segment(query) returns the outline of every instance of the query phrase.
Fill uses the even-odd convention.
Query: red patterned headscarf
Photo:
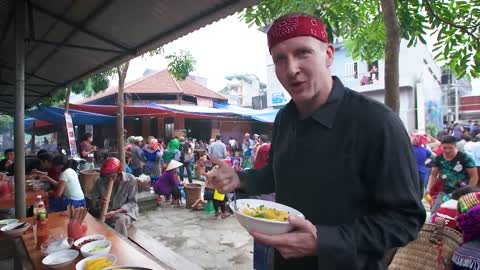
[[[295,37],[304,36],[310,36],[315,38],[325,43],[329,43],[326,28],[324,22],[318,18],[312,16],[306,15],[288,15],[275,20],[267,33],[268,44],[269,50],[277,44],[281,42]]]

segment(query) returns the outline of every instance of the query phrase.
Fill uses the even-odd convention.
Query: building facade
[[[421,44],[408,48],[406,41],[402,40],[400,51],[399,75],[400,93],[400,117],[408,130],[426,130],[428,125],[438,128],[442,127],[442,99],[440,83],[441,75],[441,69],[434,61],[425,44]],[[366,95],[382,103],[384,102],[385,91],[384,70],[384,61],[380,60],[370,63],[354,60],[348,55],[346,49],[338,41],[335,45],[335,59],[331,68],[332,74],[340,78],[346,87]],[[268,105],[273,107],[282,106],[289,102],[290,96],[282,86],[276,77],[273,63],[270,56],[267,65],[267,97]]]

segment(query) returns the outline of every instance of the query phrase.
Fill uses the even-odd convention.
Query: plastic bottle
[[[36,218],[37,232],[37,248],[40,248],[41,244],[42,244],[48,240],[48,216],[47,211],[45,207],[45,205],[42,200],[41,203],[39,201]]]
[[[39,204],[44,204],[43,199],[42,201],[42,197],[41,195],[37,195],[36,198],[33,208],[34,223],[35,222],[36,222],[37,217],[38,213],[38,208]]]
[[[43,204],[44,205],[41,195],[37,195],[34,203],[33,210],[33,226],[34,240],[37,245],[37,236],[38,230],[37,225],[38,211],[39,205]]]

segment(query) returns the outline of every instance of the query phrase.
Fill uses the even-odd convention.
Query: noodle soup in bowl
[[[285,205],[278,203],[269,201],[253,199],[239,199],[237,202],[238,211],[235,207],[234,202],[231,202],[229,206],[236,215],[235,215],[240,224],[249,232],[257,232],[269,235],[277,235],[287,233],[293,230],[295,228],[285,219],[289,216],[296,216],[304,219],[304,215],[300,211]]]

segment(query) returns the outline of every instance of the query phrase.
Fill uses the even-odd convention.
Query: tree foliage
[[[0,115],[0,134],[3,134],[8,132],[12,132],[14,128],[14,120],[12,116],[8,115]]]
[[[168,61],[168,72],[173,75],[176,80],[181,81],[186,79],[190,73],[195,70],[196,61],[192,55],[188,50],[180,50],[180,52],[165,56]]]
[[[457,0],[405,0],[396,2],[396,11],[400,25],[402,38],[408,41],[408,46],[412,46],[419,42],[426,43],[425,39],[428,35],[426,30],[431,30],[436,35],[437,41],[434,45],[435,59],[439,61],[445,60],[458,77],[466,75],[470,77],[480,77],[480,0],[465,1]],[[277,17],[291,12],[302,12],[314,14],[322,18],[326,23],[330,41],[334,36],[343,38],[345,46],[354,59],[361,59],[370,63],[384,57],[385,41],[385,35],[384,24],[381,12],[380,1],[373,0],[264,0],[256,6],[245,9],[240,17],[249,24],[263,27],[269,24]]]
[[[81,95],[85,97],[88,97],[93,95],[108,88],[109,84],[109,80],[110,74],[109,72],[101,72],[90,77],[86,79],[80,81],[72,85],[71,91],[76,94]],[[67,90],[64,91],[59,91],[57,94],[43,102],[42,101],[42,105],[51,106],[55,106],[63,104],[65,102],[67,94]]]

